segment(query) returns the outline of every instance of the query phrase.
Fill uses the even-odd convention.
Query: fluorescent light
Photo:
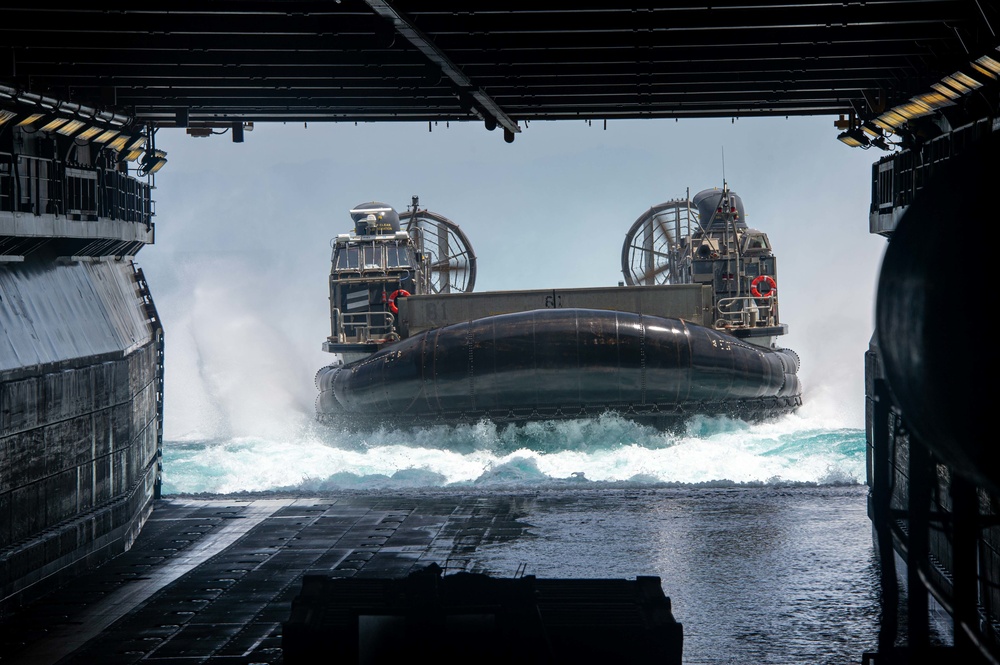
[[[989,56],[982,56],[975,61],[974,66],[977,66],[978,71],[983,71],[995,79],[1000,72],[1000,61],[997,60]]]
[[[57,132],[64,135],[69,136],[73,135],[78,130],[86,125],[84,121],[72,119],[74,120],[69,120],[63,125],[56,129]]]
[[[880,117],[873,119],[872,123],[883,129],[885,131],[894,132],[898,125],[894,125],[884,119],[880,115]]]
[[[867,134],[873,137],[878,137],[882,136],[882,128],[872,121],[866,121],[861,125],[861,129]]]
[[[166,163],[166,151],[155,149],[147,152],[142,159],[141,165],[139,171],[141,175],[149,175],[155,173],[163,167]]]
[[[839,140],[852,147],[865,147],[869,145],[869,140],[859,128],[855,128],[842,132],[838,137]]]
[[[958,71],[953,74],[952,78],[958,81],[969,88],[973,90],[980,88],[983,84],[975,79],[962,72]]]
[[[158,159],[154,164],[147,172],[149,174],[154,174],[159,170],[169,161],[164,158],[162,159]]]
[[[926,93],[912,98],[912,101],[923,104],[932,109],[936,109],[948,106],[952,106],[956,104],[951,99],[944,95],[939,93]]]
[[[0,109],[0,125],[2,125],[16,116],[15,112],[4,109]]]
[[[129,137],[126,135],[120,135],[109,143],[107,147],[111,149],[116,151],[120,151],[124,148],[127,141]]]
[[[934,113],[934,109],[915,98],[909,102],[896,107],[892,110],[907,119],[922,117]]]
[[[892,110],[885,112],[873,121],[877,125],[889,131],[893,131],[903,125],[907,122],[907,118]]]
[[[88,141],[104,130],[101,126],[92,125],[78,134],[74,137],[79,140]]]
[[[144,133],[138,132],[130,136],[125,146],[127,150],[133,150],[139,148],[144,145],[147,137]]]
[[[971,63],[971,67],[980,73],[988,77],[989,78],[996,79],[997,77],[995,73],[986,69],[979,65],[975,63]]]
[[[907,121],[923,114],[916,109],[907,105],[901,105],[891,109],[894,113],[902,117]]]
[[[16,124],[20,127],[30,128],[32,124],[45,116],[41,113],[36,113],[28,116]]]
[[[48,122],[39,128],[39,131],[45,132],[49,132],[53,131],[64,124],[69,120],[65,118],[60,118],[56,117],[48,120]]]
[[[934,83],[931,87],[938,92],[944,95],[953,100],[958,98],[962,95],[954,89],[947,86],[942,83]]]
[[[971,92],[971,89],[958,80],[951,76],[946,76],[941,80],[945,83],[961,93],[964,94]]]
[[[120,134],[120,130],[113,129],[106,130],[94,139],[94,142],[99,143],[105,143],[109,141]]]

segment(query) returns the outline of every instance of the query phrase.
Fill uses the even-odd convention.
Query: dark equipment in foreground
[[[328,663],[396,663],[416,660],[440,663],[577,663],[592,662],[681,664],[684,630],[674,618],[658,577],[638,577],[634,580],[612,579],[540,579],[530,576],[504,580],[473,572],[444,575],[440,566],[433,564],[402,579],[333,578],[319,575],[304,576],[301,593],[293,600],[290,619],[282,625],[282,651],[285,665]]]
[[[916,663],[1000,664],[1000,467],[996,462],[995,422],[991,418],[996,396],[988,388],[996,362],[996,346],[979,325],[941,325],[941,312],[975,312],[982,299],[971,285],[991,283],[994,278],[983,261],[965,265],[959,285],[944,277],[935,261],[940,255],[942,230],[971,222],[990,222],[996,217],[993,191],[999,172],[995,158],[1000,142],[993,120],[964,127],[960,138],[947,134],[911,154],[904,152],[875,165],[873,177],[884,183],[923,183],[901,213],[892,206],[911,191],[893,192],[885,212],[901,214],[884,256],[877,293],[876,316],[877,329],[866,359],[869,507],[881,569],[883,608],[878,652],[865,654],[865,665],[909,665]],[[935,155],[934,167],[916,178],[917,165],[931,163],[927,155]]]

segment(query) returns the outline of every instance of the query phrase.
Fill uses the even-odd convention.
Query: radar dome
[[[399,214],[390,206],[380,202],[373,201],[360,204],[351,209],[350,213],[355,225],[355,231],[357,235],[389,234],[400,230]]]
[[[744,205],[740,196],[731,191],[726,191],[716,188],[701,191],[692,198],[692,202],[698,209],[701,225],[706,232],[724,230],[726,226],[726,218],[717,212],[724,204],[723,195],[727,197],[730,210],[734,210],[737,214],[734,221],[736,227],[742,229],[746,228]]]

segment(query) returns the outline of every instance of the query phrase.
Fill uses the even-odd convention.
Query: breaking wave
[[[501,427],[489,422],[453,427],[428,427],[407,431],[380,429],[360,433],[304,420],[288,436],[241,436],[224,439],[197,439],[167,442],[164,447],[164,493],[234,493],[244,491],[304,491],[427,488],[495,488],[514,489],[568,486],[667,486],[756,484],[761,485],[813,484],[836,485],[864,483],[865,442],[863,429],[819,427],[796,413],[768,423],[753,424],[722,418],[693,418],[681,432],[662,432],[609,414],[599,418]]]

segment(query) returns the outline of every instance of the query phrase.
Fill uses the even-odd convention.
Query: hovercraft
[[[316,374],[318,419],[344,425],[401,426],[472,423],[486,419],[499,424],[592,417],[609,412],[659,427],[671,427],[693,415],[727,416],[752,421],[775,417],[801,406],[798,356],[776,342],[788,329],[779,319],[776,263],[767,234],[746,225],[742,199],[725,186],[653,206],[639,217],[626,234],[621,257],[623,280],[617,287],[474,292],[477,257],[457,223],[420,207],[416,196],[404,214],[378,201],[352,208],[353,232],[334,237],[330,279],[331,333],[322,348],[338,358]]]

